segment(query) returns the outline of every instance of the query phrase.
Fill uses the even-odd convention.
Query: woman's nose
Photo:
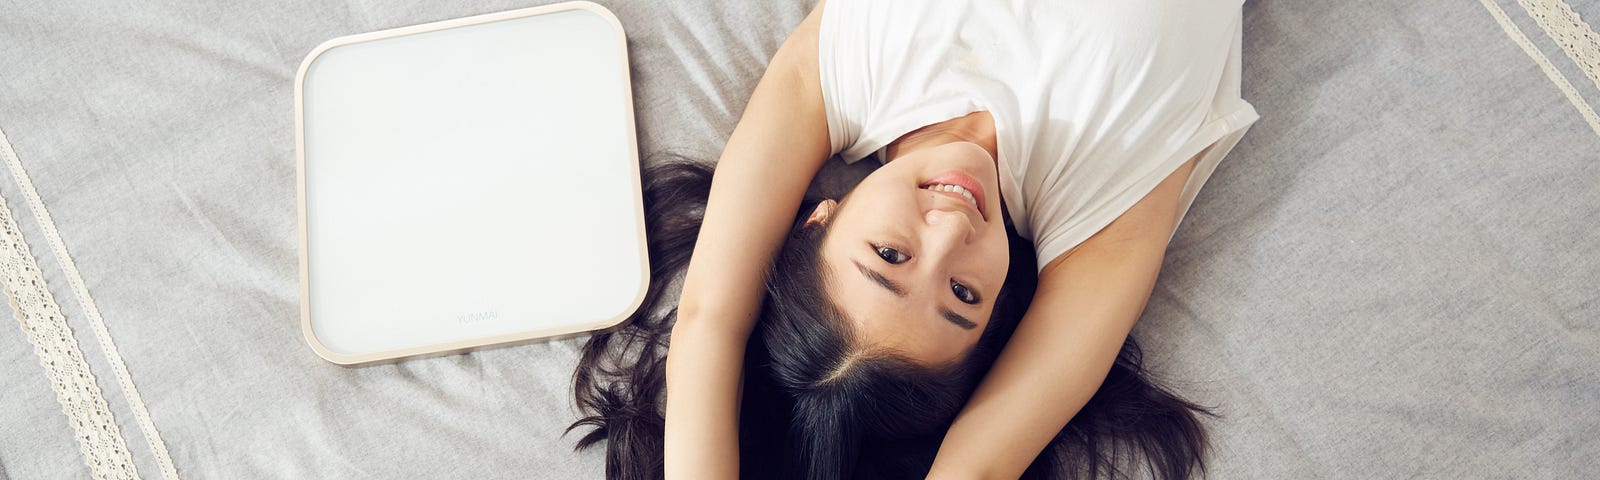
[[[925,222],[928,226],[927,239],[930,243],[929,247],[942,253],[959,246],[969,243],[976,234],[976,230],[965,213],[960,212],[932,209],[925,212]]]

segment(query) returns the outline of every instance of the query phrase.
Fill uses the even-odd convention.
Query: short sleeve
[[[1051,261],[1090,238],[1134,206],[1171,174],[1190,159],[1196,159],[1195,167],[1185,182],[1176,206],[1178,224],[1185,217],[1196,196],[1223,158],[1229,154],[1259,117],[1253,106],[1241,97],[1241,49],[1242,19],[1239,13],[1232,13],[1234,22],[1222,44],[1227,47],[1213,86],[1206,87],[1206,97],[1194,103],[1202,106],[1192,114],[1181,113],[1188,109],[1173,109],[1161,118],[1180,118],[1197,117],[1201,122],[1186,134],[1166,137],[1154,130],[1125,136],[1149,140],[1144,145],[1169,144],[1176,148],[1160,149],[1161,155],[1141,155],[1155,151],[1133,152],[1127,160],[1109,163],[1146,167],[1119,169],[1101,176],[1086,175],[1090,178],[1102,178],[1101,183],[1079,184],[1080,190],[1090,192],[1073,202],[1062,201],[1070,195],[1067,188],[1044,188],[1041,200],[1030,204],[1029,219],[1036,232],[1034,240],[1041,270]]]
[[[862,131],[862,121],[867,116],[871,87],[869,49],[870,38],[867,34],[866,19],[860,2],[848,0],[832,0],[825,5],[818,31],[818,71],[832,154],[840,154],[856,143]],[[856,161],[858,157],[844,159],[848,162]]]

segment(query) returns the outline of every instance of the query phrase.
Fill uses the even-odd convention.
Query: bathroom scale
[[[649,280],[631,89],[624,32],[614,14],[591,2],[571,2],[462,18],[336,38],[314,48],[302,63],[295,82],[301,322],[304,338],[314,352],[331,362],[350,365],[450,354],[614,327],[640,306]]]

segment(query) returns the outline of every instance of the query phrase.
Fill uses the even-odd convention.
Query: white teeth
[[[957,193],[960,194],[977,210],[981,211],[975,198],[970,191],[958,185],[935,184],[923,188],[938,191]]]

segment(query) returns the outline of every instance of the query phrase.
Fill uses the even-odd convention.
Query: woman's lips
[[[957,171],[950,171],[941,174],[921,184],[918,188],[924,188],[935,184],[954,185],[964,188],[972,195],[978,206],[978,213],[987,222],[986,193],[977,179],[963,172]],[[964,200],[960,195],[951,193],[955,196]]]

